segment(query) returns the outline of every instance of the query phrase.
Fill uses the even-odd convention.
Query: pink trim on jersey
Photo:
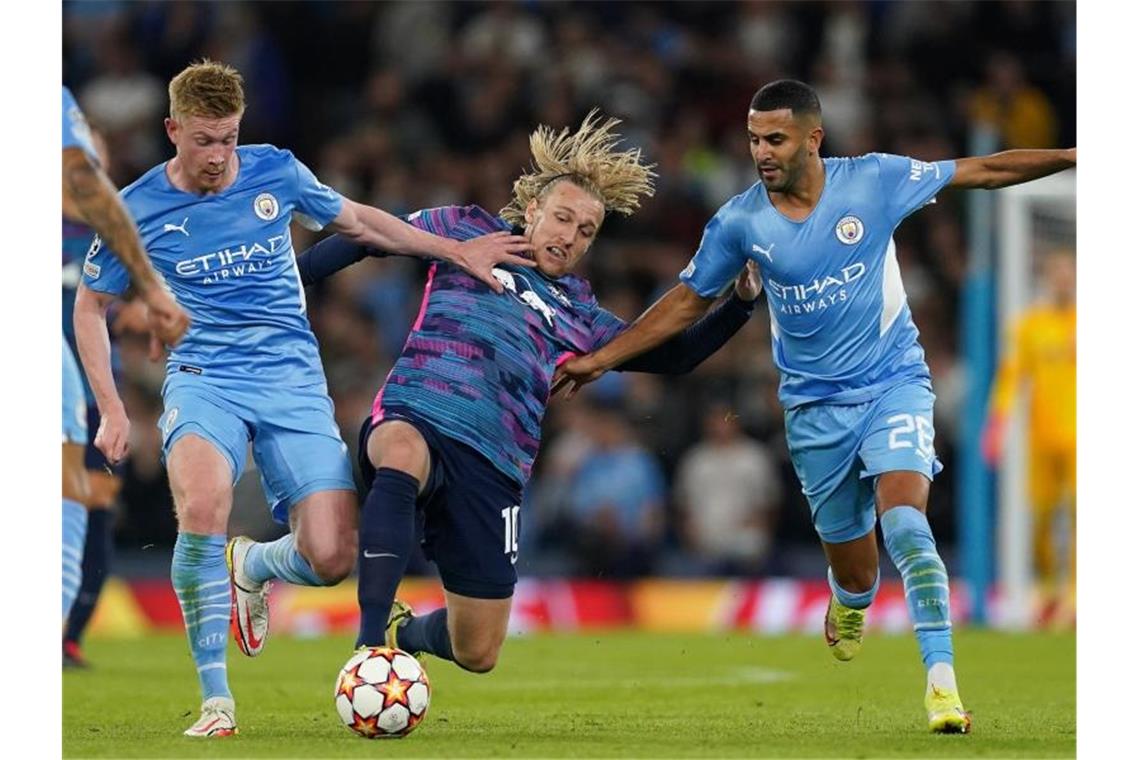
[[[438,262],[433,262],[430,266],[425,285],[424,292],[419,311],[404,344],[405,349],[413,334],[420,329],[425,316],[432,287],[434,276],[437,270]],[[384,389],[395,367],[395,363],[389,372],[375,398],[372,409],[372,424],[376,425],[383,420],[382,398]]]
[[[430,267],[425,286],[424,294],[417,317],[411,329],[412,332],[419,330],[422,324],[426,311],[433,282],[433,279],[438,267],[438,262],[433,262]]]
[[[569,352],[569,351],[562,354],[556,359],[555,366],[556,368],[560,366],[567,361],[578,356],[575,352]]]

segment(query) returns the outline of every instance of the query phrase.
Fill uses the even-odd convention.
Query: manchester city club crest
[[[864,235],[864,226],[862,221],[856,216],[850,215],[841,219],[836,226],[836,235],[840,242],[849,245],[854,245],[861,241]]]
[[[265,221],[271,221],[277,217],[279,210],[279,205],[277,199],[269,192],[258,194],[254,201],[254,211],[259,218]]]

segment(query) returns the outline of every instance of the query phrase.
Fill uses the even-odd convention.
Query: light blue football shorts
[[[72,351],[65,338],[61,336],[62,342],[62,423],[63,443],[72,443],[86,446],[88,441],[87,408],[86,397],[80,370]]]
[[[244,471],[248,444],[252,441],[253,458],[260,474],[263,489],[276,522],[288,524],[289,510],[308,495],[325,490],[355,490],[348,450],[341,438],[333,413],[333,405],[323,385],[298,388],[274,386],[270,383],[225,387],[201,381],[197,376],[177,374],[169,378],[163,390],[164,411],[157,424],[162,434],[164,460],[178,440],[186,434],[195,434],[209,441],[229,462],[235,484]]]
[[[791,459],[811,509],[813,524],[820,538],[827,543],[840,543],[860,538],[874,529],[876,516],[874,486],[878,475],[892,471],[912,471],[921,473],[931,480],[943,468],[934,451],[933,408],[935,397],[927,379],[916,379],[895,386],[873,401],[849,405],[814,404],[785,411],[787,438]]]

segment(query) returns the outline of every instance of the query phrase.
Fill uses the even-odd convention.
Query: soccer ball
[[[384,647],[374,647],[354,653],[338,674],[334,696],[338,715],[348,728],[364,738],[400,738],[410,733],[426,716],[430,701],[430,685],[426,672],[415,658],[403,650]]]

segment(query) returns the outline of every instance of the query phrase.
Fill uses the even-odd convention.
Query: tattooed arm
[[[63,210],[65,215],[81,219],[88,223],[115,252],[130,275],[132,281],[150,310],[150,324],[158,338],[168,345],[175,345],[182,337],[189,325],[189,318],[163,286],[144,251],[135,225],[111,182],[79,147],[63,148]]]

